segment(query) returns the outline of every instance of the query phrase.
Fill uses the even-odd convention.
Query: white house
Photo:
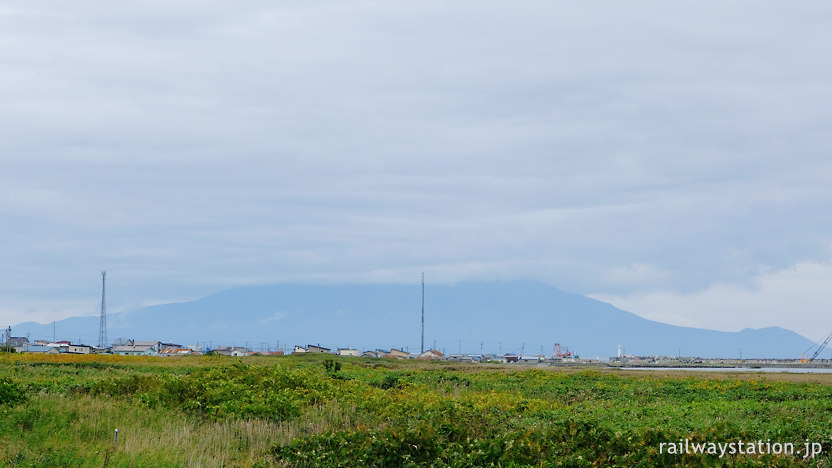
[[[250,352],[247,348],[243,347],[232,347],[230,356],[238,357],[241,356],[247,356],[251,353]]]
[[[430,349],[418,355],[417,359],[424,360],[441,360],[446,356],[442,353],[437,350]]]
[[[188,348],[164,348],[160,350],[159,355],[164,357],[193,355],[194,351]]]
[[[85,345],[75,345],[69,344],[66,349],[66,353],[75,354],[91,354],[93,351],[93,347]]]
[[[393,348],[388,352],[383,353],[382,357],[386,358],[399,359],[410,359],[410,354],[403,350]]]
[[[214,354],[228,356],[240,357],[241,356],[249,356],[249,349],[242,347],[219,347],[212,350]]]
[[[133,355],[156,356],[158,355],[158,351],[156,350],[155,346],[145,345],[123,345],[119,346],[113,346],[112,351],[113,354],[122,355]]]
[[[57,354],[61,351],[56,347],[51,347],[43,345],[25,345],[20,352],[31,353],[53,354]]]

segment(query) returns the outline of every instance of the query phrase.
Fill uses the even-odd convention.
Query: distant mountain
[[[472,282],[449,286],[427,285],[426,290],[425,317],[425,348],[436,347],[449,353],[463,352],[478,353],[481,348],[486,352],[551,353],[555,341],[584,357],[606,357],[615,355],[619,344],[627,354],[678,355],[709,357],[738,357],[741,349],[743,357],[797,357],[814,343],[794,332],[776,327],[728,332],[682,327],[650,321],[602,302],[536,282]],[[108,316],[108,335],[111,341],[117,337],[211,345],[225,344],[248,345],[253,348],[315,344],[330,347],[353,347],[361,349],[401,347],[418,352],[420,344],[421,285],[336,285],[280,284],[231,289],[191,302],[160,305]],[[56,322],[57,337],[95,344],[98,330],[99,317],[75,317]],[[28,322],[13,326],[13,335],[52,338],[52,326]]]

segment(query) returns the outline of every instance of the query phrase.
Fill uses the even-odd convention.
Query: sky
[[[108,311],[116,312],[159,303],[190,300],[233,286],[287,282],[362,283],[418,283],[423,271],[428,284],[521,279],[538,281],[600,299],[653,320],[720,330],[782,326],[819,341],[831,330],[832,230],[830,182],[832,178],[832,63],[825,58],[832,47],[830,2],[718,1],[378,1],[120,2],[9,0],[0,5],[0,262],[0,320],[8,325],[99,313],[101,270],[107,270]]]

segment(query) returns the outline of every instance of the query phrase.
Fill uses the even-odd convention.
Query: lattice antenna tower
[[[102,292],[101,301],[100,324],[98,340],[98,348],[105,348],[107,343],[107,335],[106,312],[106,271],[102,271]]]

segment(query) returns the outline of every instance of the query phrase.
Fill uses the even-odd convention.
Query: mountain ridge
[[[616,354],[619,344],[627,354],[648,355],[680,355],[706,357],[797,357],[814,343],[792,331],[777,326],[729,332],[678,326],[652,321],[597,300],[532,281],[503,282],[465,282],[454,285],[427,285],[425,301],[425,349],[435,346],[450,353],[469,352],[551,354],[553,343],[558,342],[582,356],[607,358]],[[115,338],[157,339],[165,341],[210,346],[218,344],[245,345],[255,349],[319,343],[326,347],[400,348],[418,351],[420,346],[421,285],[383,284],[347,284],[337,285],[284,283],[274,285],[244,286],[221,291],[193,301],[156,305],[108,316],[108,337]],[[70,317],[56,323],[60,336],[73,340],[76,336],[89,340],[97,336],[99,317]],[[52,326],[27,322],[14,326],[14,334],[29,333],[35,338],[52,336]]]

